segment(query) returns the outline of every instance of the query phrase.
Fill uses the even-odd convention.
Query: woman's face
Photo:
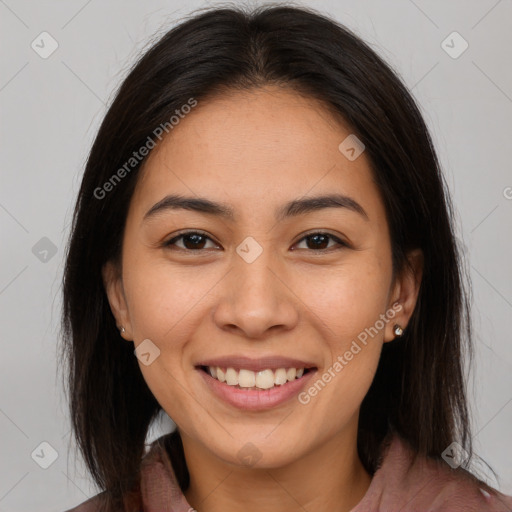
[[[406,325],[414,300],[412,281],[392,280],[391,246],[385,211],[364,152],[356,158],[358,149],[348,138],[351,131],[340,124],[314,99],[307,99],[290,90],[269,87],[248,92],[235,92],[200,102],[149,155],[131,202],[124,235],[121,277],[105,272],[109,300],[119,325],[126,327],[125,338],[134,341],[142,374],[153,394],[187,439],[225,461],[268,468],[284,465],[331,441],[356,435],[359,408],[375,374],[383,342],[394,339],[393,324]],[[187,199],[188,208],[180,207],[171,198]]]

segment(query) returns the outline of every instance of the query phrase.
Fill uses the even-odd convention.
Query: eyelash
[[[303,241],[316,235],[320,235],[325,236],[335,241],[338,245],[338,247],[332,247],[324,249],[306,249],[311,252],[329,252],[333,250],[339,250],[350,246],[337,237],[327,232],[320,231],[316,231],[303,236],[295,245]],[[163,244],[167,248],[171,248],[175,246],[175,242],[189,235],[199,235],[209,240],[213,241],[206,233],[199,231],[184,231]],[[186,252],[203,252],[207,249],[190,249],[178,247],[178,250]]]

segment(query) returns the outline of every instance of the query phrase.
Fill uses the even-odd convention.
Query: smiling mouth
[[[230,367],[206,366],[201,366],[197,367],[214,379],[220,382],[237,389],[250,390],[268,390],[273,388],[280,387],[290,382],[300,379],[308,373],[315,370],[317,368],[297,368],[293,367],[287,368],[265,369],[258,371],[254,371],[242,368],[238,369]]]

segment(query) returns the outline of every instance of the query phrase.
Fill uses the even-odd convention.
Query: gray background
[[[205,2],[149,1],[50,1],[0,0],[1,68],[0,91],[2,148],[0,156],[1,181],[0,208],[2,239],[0,274],[0,301],[2,325],[0,391],[0,511],[62,511],[97,493],[74,449],[60,375],[57,371],[56,352],[60,310],[60,285],[64,248],[74,202],[88,150],[114,90],[141,49],[195,8],[209,5]],[[357,32],[398,71],[421,105],[435,142],[457,209],[458,236],[465,246],[474,293],[473,310],[476,333],[476,363],[469,388],[474,422],[474,438],[477,451],[502,477],[489,483],[512,495],[512,347],[510,329],[512,310],[512,183],[511,162],[512,106],[511,32],[512,2],[508,0],[411,1],[331,0],[304,3],[331,15]],[[47,31],[59,43],[56,52],[44,59],[30,47],[33,40],[42,47],[40,32]],[[447,38],[452,57],[442,48],[442,42],[456,30],[470,45],[457,59],[452,56],[463,48],[461,39]],[[152,430],[149,441],[171,427],[165,415]],[[38,465],[50,462],[51,450],[39,444],[47,441],[59,455],[46,470]],[[50,49],[50,39],[45,39],[44,48]]]

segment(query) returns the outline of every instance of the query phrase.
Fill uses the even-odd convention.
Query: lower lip
[[[246,390],[237,388],[220,382],[201,369],[198,369],[205,383],[213,393],[231,405],[244,410],[256,411],[270,409],[284,403],[299,393],[305,386],[316,372],[316,370],[311,370],[306,373],[300,378],[290,381],[285,384],[268,389],[257,390],[251,389]]]

